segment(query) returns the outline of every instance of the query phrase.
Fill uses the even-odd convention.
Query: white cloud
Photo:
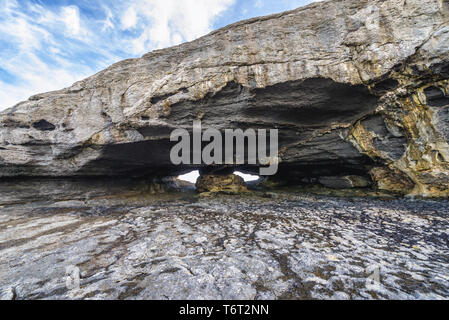
[[[184,40],[191,41],[212,31],[212,24],[215,18],[231,6],[236,0],[167,0],[163,1],[155,0],[138,0],[125,11],[122,18],[122,27],[126,29],[138,26],[142,31],[139,36],[131,41],[132,47],[132,52],[136,54],[142,54],[146,52],[150,49],[167,47],[173,45],[178,44]]]
[[[41,46],[42,41],[48,40],[52,37],[49,32],[39,26],[31,24],[25,19],[19,16],[18,18],[13,19],[9,19],[0,25],[0,33],[7,37],[12,42],[18,45],[21,51],[25,51],[39,49]]]
[[[18,102],[25,100],[32,95],[37,93],[46,92],[62,88],[68,86],[77,81],[89,75],[92,71],[88,68],[83,68],[78,72],[73,72],[70,67],[74,67],[71,63],[62,59],[58,65],[53,66],[42,61],[36,54],[30,52],[28,53],[19,55],[6,61],[2,61],[1,67],[10,72],[20,76],[16,83],[10,84],[0,81],[0,110],[12,106]]]
[[[104,12],[105,10],[106,15],[106,19],[103,21],[102,32],[105,32],[109,30],[113,30],[115,27],[112,20],[113,20],[113,15],[110,9],[106,7],[103,7]]]
[[[31,11],[35,13],[37,17],[33,19],[28,16],[27,19],[31,22],[51,31],[57,31],[64,30],[66,36],[73,38],[80,38],[89,34],[88,30],[82,27],[79,9],[78,7],[74,5],[61,7],[57,12],[54,12],[41,6],[42,5],[30,3],[28,6]]]
[[[61,20],[65,23],[67,30],[68,31],[70,35],[78,35],[80,32],[80,22],[79,11],[78,7],[74,6],[66,6],[68,7],[63,7],[61,10]]]
[[[8,44],[8,50],[0,50],[0,68],[14,78],[8,82],[0,79],[0,110],[10,107],[19,102],[25,100],[30,96],[39,93],[63,88],[89,75],[93,72],[88,66],[80,67],[74,62],[64,56],[65,44],[55,38],[56,30],[63,30],[68,37],[75,37],[86,33],[81,27],[78,7],[73,6],[62,7],[59,12],[54,12],[44,9],[41,5],[29,3],[29,15],[25,14],[15,0],[0,0],[0,6],[2,13],[0,20],[0,39]]]
[[[125,30],[130,29],[135,27],[137,23],[137,14],[133,6],[130,6],[125,12],[121,20],[122,28]]]

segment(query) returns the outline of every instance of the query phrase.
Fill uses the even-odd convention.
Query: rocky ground
[[[234,196],[198,197],[194,193],[136,196],[125,195],[110,197],[94,195],[72,195],[72,199],[56,199],[28,202],[7,198],[5,190],[0,207],[0,290],[2,299],[449,299],[449,201],[359,198],[353,199],[293,193],[284,191]],[[78,270],[80,281],[77,287]]]
[[[449,299],[449,201],[413,200],[411,196],[449,198],[449,1],[434,0],[337,0],[320,2],[296,10],[236,23],[185,44],[148,53],[141,58],[124,60],[65,89],[36,95],[0,113],[0,298],[9,299]],[[193,121],[201,120],[203,129],[279,130],[279,155],[241,166],[240,159],[214,168],[196,161],[175,164],[170,155],[174,143],[170,137],[175,129],[192,130]],[[349,192],[358,198],[334,197],[284,189],[274,192],[248,191],[239,177],[226,176],[235,171],[256,174],[260,166],[279,163],[279,173],[264,182],[266,188],[301,184],[332,188],[366,188]],[[177,182],[170,178],[199,169],[198,191],[209,193],[200,197],[192,190],[178,194],[168,190]],[[385,198],[379,192],[408,195],[406,199]],[[221,190],[236,195],[214,196],[217,181]],[[130,177],[120,181],[103,177]]]

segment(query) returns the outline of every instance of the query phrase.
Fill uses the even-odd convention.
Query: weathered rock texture
[[[280,129],[281,163],[279,177],[294,182],[306,177],[362,176],[371,177],[379,188],[397,192],[431,196],[449,196],[449,2],[445,0],[337,0],[318,3],[292,11],[237,23],[186,44],[149,53],[140,58],[122,61],[91,77],[63,90],[34,96],[0,114],[0,177],[25,176],[175,175],[189,168],[172,166],[169,157],[169,133],[177,127],[191,128],[193,119],[202,119],[204,128],[276,128]],[[255,168],[239,167],[245,172]]]
[[[204,175],[199,178],[196,184],[196,190],[201,193],[215,193],[238,194],[248,191],[245,185],[244,179],[236,175],[233,174],[229,175]]]
[[[57,193],[45,199],[35,193],[34,201],[30,201],[34,191],[56,190],[51,186],[37,182],[21,186],[21,194],[14,193],[14,205],[8,195],[10,187],[0,183],[0,299],[36,300],[41,299],[223,299],[263,300],[268,299],[449,299],[449,273],[448,244],[449,236],[448,201],[420,200],[414,202],[402,199],[387,201],[360,199],[339,199],[276,192],[275,200],[257,196],[245,197],[225,196],[198,200],[184,195],[163,195],[159,198],[132,197],[109,190],[115,196],[111,199],[104,196],[100,188],[96,194],[73,194],[69,200]],[[79,270],[80,282],[78,288],[68,277],[75,279],[74,270]]]

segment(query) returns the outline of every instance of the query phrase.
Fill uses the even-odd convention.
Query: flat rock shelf
[[[425,200],[339,198],[279,191],[268,193],[261,192],[239,197],[222,195],[214,198],[203,198],[191,193],[175,193],[153,196],[151,200],[137,196],[76,198],[28,203],[15,202],[0,207],[0,291],[3,299],[414,299],[449,299],[449,203],[445,201]],[[79,288],[67,285],[67,270],[79,270]]]

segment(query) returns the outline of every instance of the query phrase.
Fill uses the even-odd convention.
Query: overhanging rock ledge
[[[291,11],[241,22],[223,28],[192,42],[146,54],[142,58],[122,61],[93,76],[62,90],[37,95],[0,114],[0,177],[148,176],[174,176],[192,168],[187,166],[179,167],[171,164],[169,135],[174,128],[190,128],[194,119],[201,119],[204,128],[279,129],[282,162],[277,179],[296,183],[300,181],[317,179],[323,181],[336,176],[345,181],[356,181],[347,177],[359,177],[372,179],[376,187],[386,191],[426,196],[448,197],[449,190],[449,0],[389,0],[385,1],[336,0],[317,3]],[[253,167],[238,167],[242,171],[253,172]]]

